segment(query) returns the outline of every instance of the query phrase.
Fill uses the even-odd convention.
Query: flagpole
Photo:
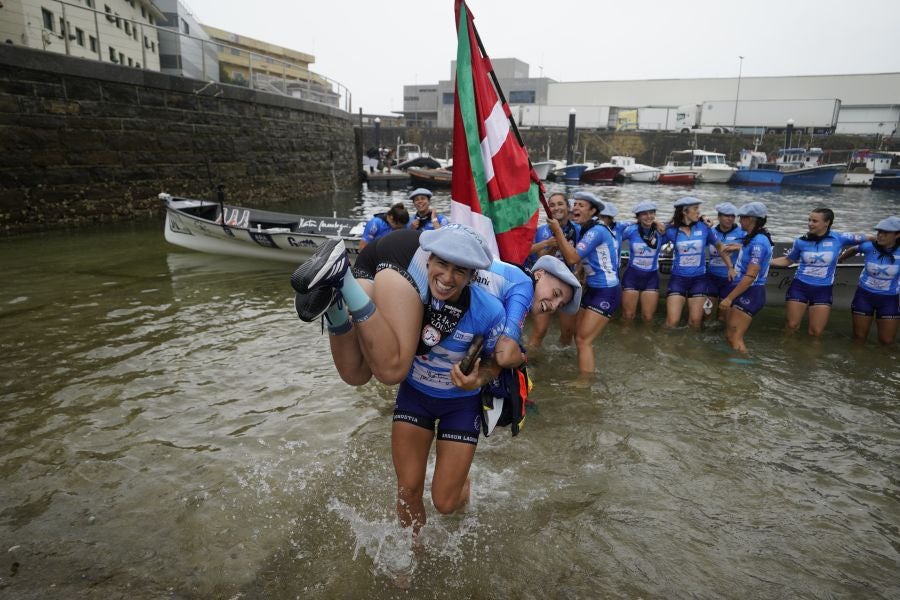
[[[472,21],[472,26],[479,49],[481,53],[490,63],[490,68],[489,73],[494,84],[495,89],[501,102],[505,109],[511,128],[515,135],[520,147],[525,148],[524,142],[513,117],[509,113],[508,104],[489,58],[483,44],[473,18]],[[537,176],[529,156],[527,156],[532,177],[538,184],[538,197],[543,207],[548,218],[553,218],[549,207],[545,198],[545,189],[543,183]]]

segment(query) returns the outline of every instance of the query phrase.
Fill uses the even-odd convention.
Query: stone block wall
[[[211,198],[218,184],[224,185],[230,202],[250,206],[315,198],[358,187],[360,156],[350,114],[337,109],[297,99],[54,54],[8,45],[0,45],[0,233],[13,233],[145,217],[161,212],[160,191],[185,196]]]

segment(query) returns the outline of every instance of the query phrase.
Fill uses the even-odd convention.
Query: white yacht
[[[697,174],[697,181],[704,183],[728,183],[736,169],[728,165],[724,154],[702,150],[690,150],[674,151],[670,153],[666,164],[662,169],[662,173],[670,173],[693,172]]]

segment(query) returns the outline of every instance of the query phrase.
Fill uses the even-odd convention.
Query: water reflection
[[[614,321],[597,343],[599,377],[577,382],[574,349],[547,345],[533,360],[535,406],[521,435],[513,440],[506,431],[480,442],[473,470],[473,506],[467,513],[441,519],[430,510],[423,552],[412,555],[395,522],[389,431],[394,389],[376,383],[354,389],[338,381],[320,328],[295,320],[287,280],[292,266],[186,252],[164,244],[160,222],[0,240],[7,278],[0,294],[0,415],[0,532],[6,556],[0,587],[9,597],[108,597],[482,597],[616,597],[888,597],[897,595],[896,563],[900,537],[897,446],[900,381],[897,350],[851,346],[849,315],[835,313],[823,340],[782,336],[783,312],[769,307],[753,322],[749,359],[730,352],[716,323],[701,332]],[[806,214],[823,196],[806,191],[750,191],[699,185],[689,192],[711,205],[726,198],[737,204],[763,196],[773,213],[772,228],[784,240],[804,232]],[[880,214],[897,213],[897,196],[868,190],[836,190],[826,196],[842,230],[868,229]],[[371,215],[407,193],[364,190],[296,208],[300,213]],[[647,197],[667,205],[686,190],[628,185],[597,190],[624,210]],[[447,192],[437,192],[434,205],[447,210]],[[408,593],[393,581],[410,574]]]

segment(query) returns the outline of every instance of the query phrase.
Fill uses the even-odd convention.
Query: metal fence
[[[311,71],[301,64],[285,61],[280,58],[182,32],[178,22],[167,26],[153,25],[127,18],[110,11],[106,5],[104,11],[59,0],[51,0],[48,6],[58,5],[57,15],[40,6],[19,5],[25,13],[15,14],[11,6],[5,8],[3,31],[8,34],[16,21],[26,26],[21,35],[23,44],[76,57],[91,58],[104,62],[181,76],[298,98],[352,112],[352,98],[349,89],[337,81]],[[30,37],[37,32],[41,42],[37,45]]]

